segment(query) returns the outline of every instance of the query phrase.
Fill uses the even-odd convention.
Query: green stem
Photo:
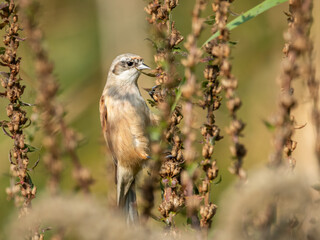
[[[265,1],[261,3],[249,10],[243,14],[239,16],[232,21],[226,25],[226,27],[228,30],[232,30],[242,24],[246,22],[271,8],[276,6],[289,0],[265,0]],[[220,35],[220,31],[218,31],[214,34],[208,39],[205,42],[202,46],[202,47],[206,44],[212,40],[216,38]]]

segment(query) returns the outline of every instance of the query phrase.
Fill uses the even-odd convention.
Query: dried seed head
[[[165,4],[167,5],[167,8],[171,10],[177,6],[179,1],[177,0],[165,0]]]
[[[173,21],[172,23],[171,28],[171,30],[172,28],[171,33],[168,38],[169,47],[172,48],[177,45],[181,42],[182,42],[184,38],[183,37],[177,29],[175,28],[174,23]]]
[[[210,223],[210,222],[212,218],[215,215],[217,208],[216,204],[210,203],[209,204],[205,206],[201,206],[200,209],[201,220],[200,222],[203,227]]]
[[[236,97],[232,99],[230,99],[227,103],[227,107],[230,112],[232,112],[236,111],[240,108],[241,104],[241,99],[237,97]]]
[[[218,175],[219,170],[217,166],[216,165],[216,161],[213,161],[211,167],[210,165],[210,169],[209,167],[206,172],[207,174],[207,176],[210,181],[216,179],[216,178]]]
[[[174,161],[167,161],[162,164],[162,165],[159,173],[162,178],[166,178],[170,177],[171,178],[179,174],[181,170],[181,167],[177,165],[179,164],[172,162]]]
[[[7,115],[9,117],[11,117],[13,114],[13,106],[14,105],[10,104],[6,107]]]

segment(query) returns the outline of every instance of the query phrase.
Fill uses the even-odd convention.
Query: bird
[[[115,167],[115,179],[117,187],[117,206],[124,211],[127,223],[135,223],[139,222],[139,218],[137,208],[135,186],[135,179],[137,174],[141,169],[144,164],[150,157],[150,140],[148,134],[148,127],[156,123],[157,120],[154,114],[149,109],[138,88],[138,79],[142,70],[151,69],[144,62],[143,58],[135,54],[127,53],[116,57],[111,64],[106,83],[100,100],[100,104],[99,108],[101,125],[104,137],[112,156]]]

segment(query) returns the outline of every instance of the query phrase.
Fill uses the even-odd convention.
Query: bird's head
[[[145,65],[143,60],[140,56],[133,54],[128,53],[117,56],[114,60],[111,65],[109,73],[109,79],[111,78],[119,84],[125,84],[136,83],[138,78],[140,74],[140,71],[145,69],[149,69],[151,68],[146,65]]]

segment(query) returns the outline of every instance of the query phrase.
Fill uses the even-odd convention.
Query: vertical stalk
[[[35,59],[35,67],[38,83],[37,109],[40,114],[41,122],[44,135],[44,139],[43,144],[47,151],[44,157],[45,164],[50,174],[49,184],[49,188],[52,194],[57,194],[59,190],[60,179],[63,165],[61,159],[64,150],[71,158],[73,165],[73,176],[76,181],[77,187],[85,193],[89,193],[89,187],[94,182],[88,169],[82,166],[76,150],[78,143],[78,138],[76,133],[72,129],[68,127],[65,121],[64,116],[65,111],[63,106],[56,99],[59,88],[58,82],[53,73],[53,64],[49,59],[48,53],[43,46],[43,31],[37,26],[36,17],[39,10],[39,4],[33,0],[21,0],[21,5],[24,10],[22,14],[24,22],[24,27],[28,40],[30,46],[34,53]]]
[[[32,151],[30,146],[25,143],[24,129],[30,124],[30,119],[27,118],[27,114],[23,107],[30,105],[23,103],[21,99],[25,89],[25,86],[21,84],[22,80],[19,75],[21,58],[17,54],[20,42],[23,40],[19,35],[21,28],[18,19],[18,9],[14,0],[10,0],[0,4],[1,20],[1,27],[5,29],[5,34],[3,38],[4,47],[0,56],[0,65],[8,68],[8,72],[1,72],[1,84],[5,91],[0,93],[0,96],[6,98],[9,102],[5,112],[10,120],[1,120],[0,125],[4,133],[12,139],[14,143],[13,148],[9,152],[9,159],[11,164],[10,169],[12,179],[10,187],[6,189],[7,194],[15,200],[15,204],[20,208],[20,214],[23,215],[27,213],[31,206],[31,201],[35,196],[36,192],[36,188],[32,182],[30,175],[28,174],[29,168],[29,161],[28,152]]]
[[[179,32],[175,27],[174,22],[171,17],[172,11],[178,4],[178,0],[164,0],[166,1],[152,0],[144,10],[149,14],[148,22],[152,24],[155,37],[152,41],[156,49],[156,53],[154,57],[157,67],[155,71],[157,86],[153,88],[150,94],[154,101],[160,111],[160,119],[157,127],[152,131],[159,134],[154,134],[152,146],[153,157],[157,163],[156,164],[158,170],[161,178],[161,183],[163,187],[163,200],[159,207],[162,219],[166,224],[169,229],[173,230],[175,225],[174,218],[184,203],[184,198],[180,183],[180,178],[181,166],[184,162],[182,152],[182,142],[178,125],[182,118],[180,106],[174,105],[175,99],[175,89],[179,84],[180,80],[176,72],[173,50],[183,39]],[[154,183],[152,187],[146,187],[149,191],[154,189]],[[146,209],[150,209],[150,206],[154,203],[149,203]],[[153,197],[148,198],[153,200]]]
[[[308,65],[305,65],[303,58],[302,58],[304,54],[311,54],[312,49],[312,45],[308,38],[308,34],[310,27],[311,17],[312,1],[293,0],[289,1],[288,25],[288,29],[284,34],[284,38],[286,42],[283,51],[285,58],[282,63],[282,68],[279,80],[281,89],[281,93],[278,102],[278,113],[275,119],[276,132],[274,138],[274,152],[270,158],[270,165],[277,167],[284,164],[289,165],[292,169],[295,167],[296,161],[292,155],[298,143],[292,139],[295,129],[295,119],[291,112],[296,107],[297,102],[294,96],[294,91],[292,85],[293,81],[298,78],[303,76],[303,71],[306,67],[309,75],[307,81],[308,85],[315,87],[314,82],[312,79],[312,64],[307,57]]]
[[[241,179],[246,179],[246,174],[242,167],[243,163],[243,159],[246,154],[246,148],[240,141],[245,124],[238,118],[237,112],[241,106],[241,99],[237,95],[236,91],[238,84],[237,78],[231,73],[232,65],[229,59],[231,51],[229,44],[229,31],[226,26],[231,0],[215,0],[213,4],[213,9],[215,13],[215,20],[214,31],[219,31],[220,35],[217,42],[211,42],[212,47],[211,51],[213,56],[217,58],[219,62],[219,74],[221,78],[221,84],[225,92],[226,104],[230,114],[231,120],[229,127],[227,129],[227,133],[231,138],[232,144],[230,147],[233,161],[229,169],[230,172],[236,175]]]

